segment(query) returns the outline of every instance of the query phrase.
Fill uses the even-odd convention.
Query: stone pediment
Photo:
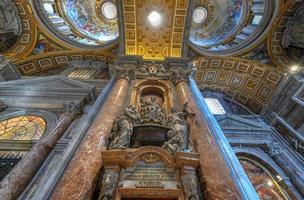
[[[254,121],[244,118],[243,118],[240,116],[228,115],[224,115],[216,118],[219,124],[222,129],[263,129],[267,128],[267,126],[260,123],[252,122]]]
[[[75,80],[70,79],[66,77],[60,76],[52,76],[48,77],[40,77],[38,78],[17,80],[0,83],[0,97],[3,102],[9,106],[16,107],[37,108],[43,107],[62,108],[64,103],[72,101],[78,103],[83,101],[89,102],[96,99],[96,90],[95,86]]]
[[[84,89],[92,89],[95,87],[79,81],[70,79],[66,77],[62,76],[52,76],[50,77],[45,77],[30,79],[25,79],[13,81],[6,82],[4,83],[0,83],[0,87],[13,87],[35,89],[44,88],[44,89],[48,88],[59,89],[69,89],[73,88]]]

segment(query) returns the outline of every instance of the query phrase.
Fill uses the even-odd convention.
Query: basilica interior
[[[0,200],[259,200],[304,200],[304,0],[0,0]]]

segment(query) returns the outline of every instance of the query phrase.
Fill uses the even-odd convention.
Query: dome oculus
[[[104,17],[110,20],[117,18],[117,12],[116,5],[114,3],[110,2],[107,2],[103,4],[101,10],[102,8],[102,13]]]
[[[158,12],[154,11],[150,13],[148,17],[148,19],[150,22],[152,26],[159,26],[161,23],[161,16]]]
[[[198,7],[194,10],[192,19],[194,23],[199,23],[197,24],[204,22],[206,19],[208,14],[208,10],[207,12],[206,8],[202,7]]]

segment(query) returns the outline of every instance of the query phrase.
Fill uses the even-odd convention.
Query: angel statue
[[[110,134],[109,139],[111,142],[109,146],[109,149],[124,149],[129,147],[132,134],[133,134],[133,127],[134,125],[138,125],[140,122],[140,117],[138,113],[133,105],[131,105],[125,109],[124,114],[116,119],[115,120],[113,124],[112,130]]]

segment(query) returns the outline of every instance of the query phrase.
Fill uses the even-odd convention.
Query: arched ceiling
[[[269,102],[272,95],[279,86],[285,76],[282,71],[275,69],[271,66],[249,60],[230,57],[199,57],[193,60],[193,62],[196,68],[196,82],[201,90],[214,91],[222,93],[251,109],[251,111],[257,113]]]
[[[283,67],[291,64],[286,52],[282,46],[283,34],[287,22],[286,18],[291,19],[295,10],[300,6],[299,1],[293,0],[282,1],[272,0],[176,0],[135,0],[131,1],[103,0],[88,1],[76,0],[14,0],[22,26],[22,32],[16,43],[5,53],[15,62],[28,56],[36,56],[41,53],[49,53],[56,52],[56,55],[71,50],[75,51],[99,49],[103,51],[111,47],[117,54],[119,48],[112,46],[120,41],[120,53],[130,55],[141,56],[145,59],[161,60],[167,57],[186,57],[188,50],[188,44],[198,55],[209,56],[238,56],[261,45],[267,35],[268,31],[272,26],[271,36],[268,40],[268,49],[270,56],[278,67]],[[157,11],[161,17],[161,22],[160,26],[153,27],[147,18],[152,11]],[[44,45],[52,44],[48,52],[36,50],[43,41]],[[218,48],[235,42],[238,37],[238,43],[227,48]],[[280,15],[271,27],[272,21],[279,9]],[[23,70],[24,74],[35,74],[31,72]]]
[[[36,75],[49,70],[62,67],[69,61],[73,60],[100,59],[113,59],[120,54],[139,56],[151,60],[162,60],[169,56],[178,58],[189,57],[189,52],[198,57],[195,61],[197,65],[197,82],[202,89],[219,91],[242,103],[257,113],[269,100],[284,76],[283,69],[293,63],[282,44],[283,36],[289,20],[293,18],[303,1],[293,0],[177,0],[99,0],[92,1],[73,0],[14,0],[22,26],[22,32],[15,44],[4,53],[16,64],[23,75]],[[258,63],[261,51],[258,47],[266,47],[265,40],[267,41],[268,51],[274,66]],[[152,26],[147,17],[155,10],[162,16],[160,26]],[[250,61],[251,58],[247,52],[256,52],[256,62]],[[39,49],[40,45],[45,47],[47,51]],[[103,9],[107,3],[111,3],[107,9]],[[230,48],[222,47],[226,45]],[[249,58],[244,59],[239,56]]]
[[[187,0],[148,0],[144,1],[136,0],[131,1],[103,0],[86,1],[78,0],[36,0],[31,2],[30,10],[35,20],[31,24],[38,26],[44,37],[52,40],[58,45],[65,48],[53,48],[57,49],[86,50],[97,49],[106,49],[113,48],[120,37],[120,54],[143,56],[143,59],[162,60],[168,57],[182,57],[187,56],[188,46],[198,54],[206,56],[231,56],[242,55],[259,45],[264,41],[271,26],[271,23],[279,9],[280,1],[274,0],[198,0],[191,1]],[[160,26],[153,26],[149,21],[149,15],[153,12],[158,12],[161,19]],[[15,0],[23,2],[27,1]]]

